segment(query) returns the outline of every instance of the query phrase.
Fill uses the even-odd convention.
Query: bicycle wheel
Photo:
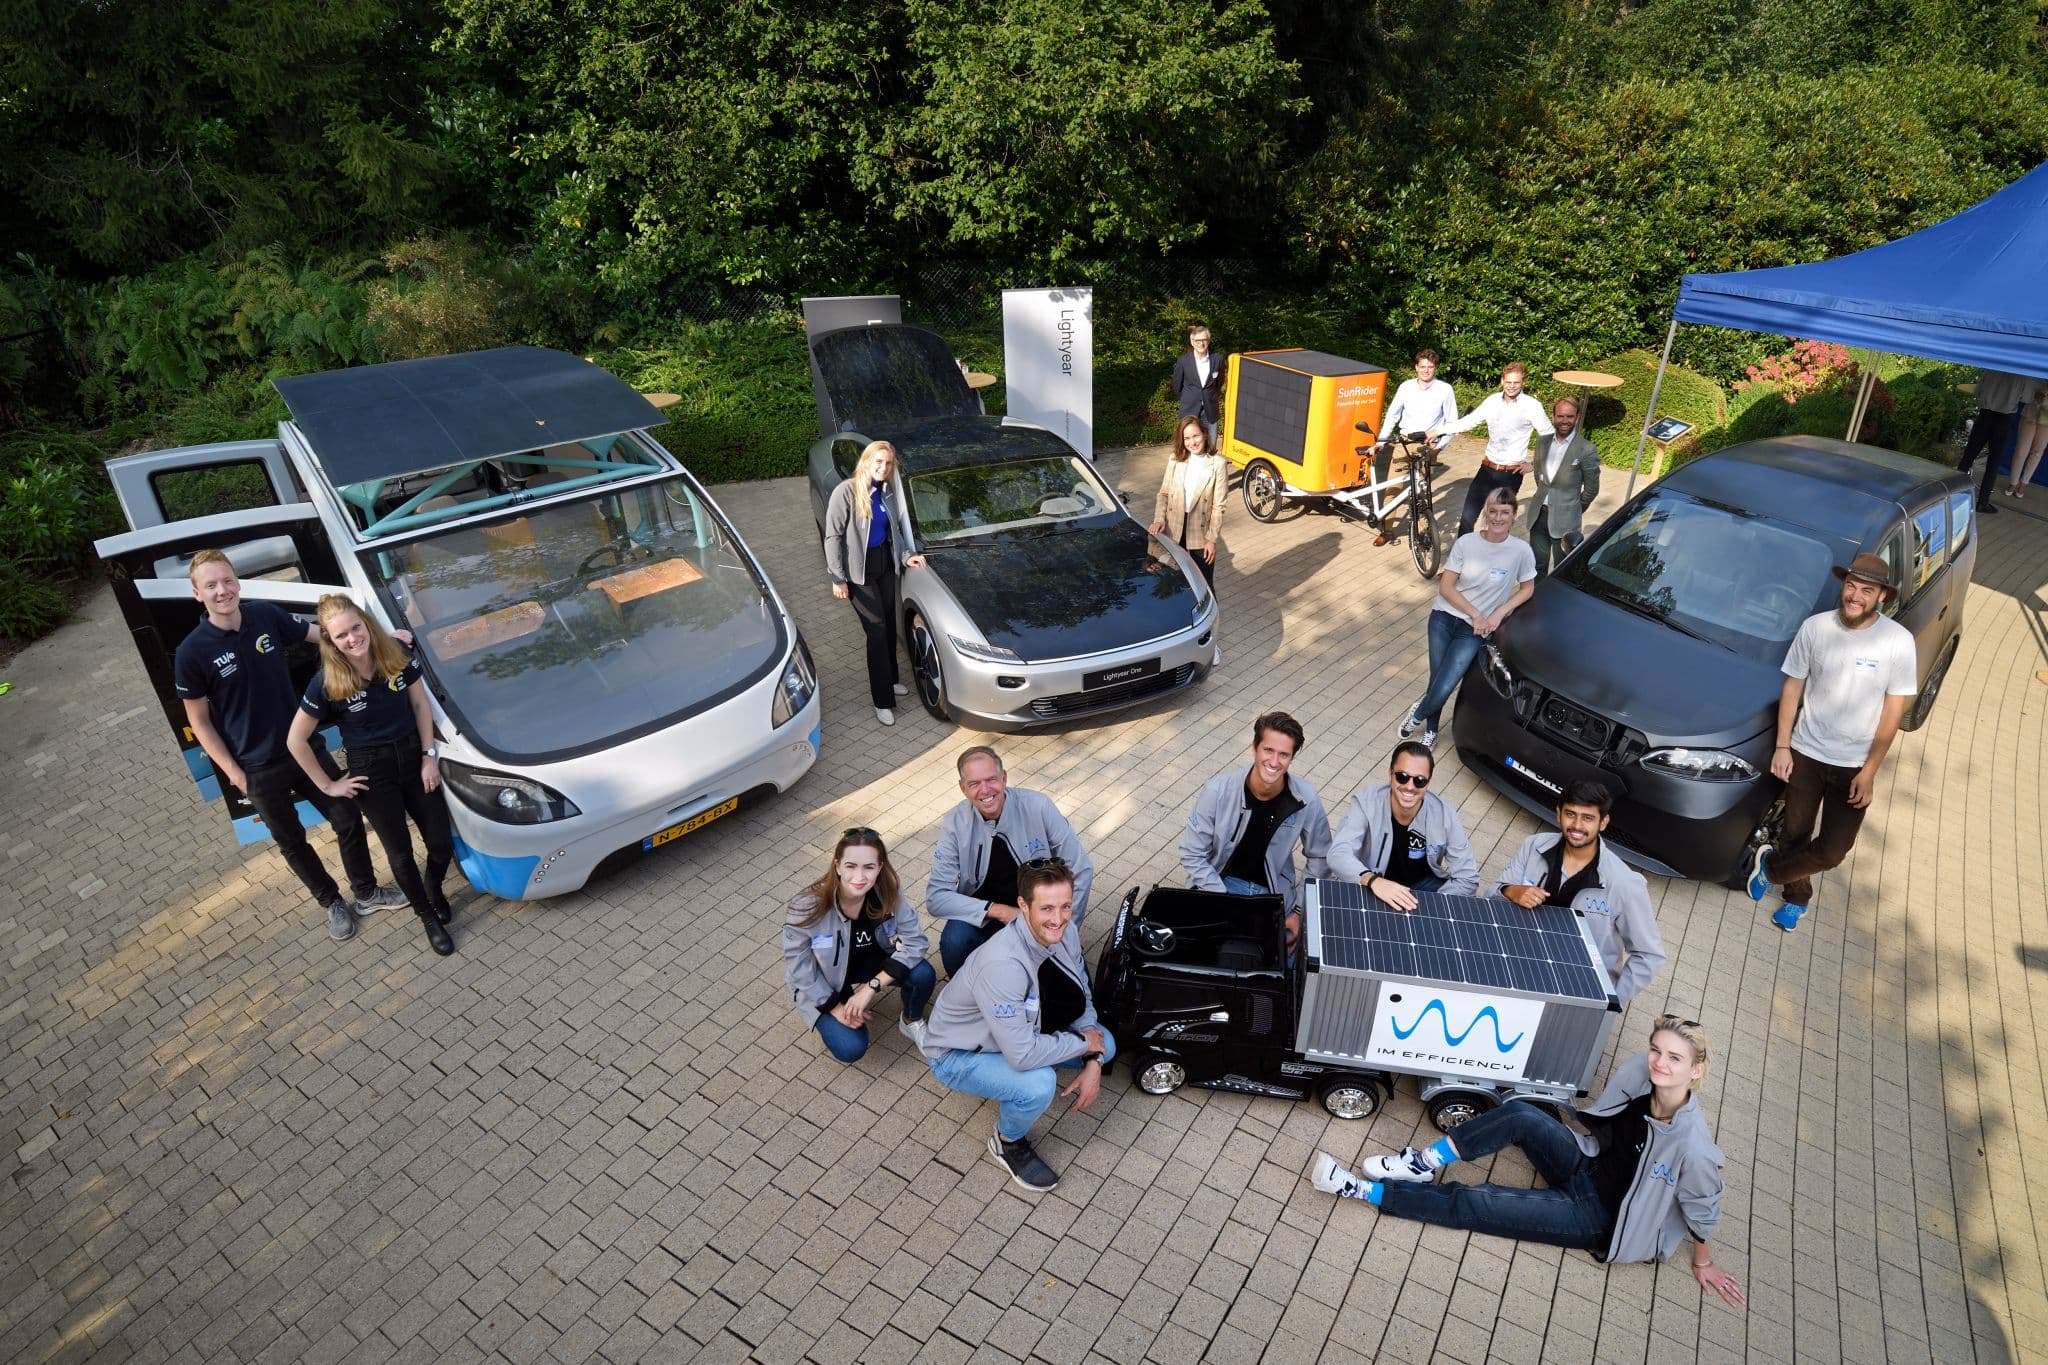
[[[1243,501],[1248,513],[1258,521],[1268,523],[1275,520],[1282,506],[1281,481],[1278,472],[1272,464],[1264,460],[1254,460],[1245,471],[1241,488]]]
[[[1426,455],[1410,463],[1408,481],[1410,523],[1408,540],[1412,559],[1420,576],[1427,580],[1434,580],[1440,569],[1443,553],[1434,504],[1432,483],[1425,463]]]

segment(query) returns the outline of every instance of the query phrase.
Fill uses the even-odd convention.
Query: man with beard
[[[1579,911],[1601,952],[1622,1008],[1652,980],[1666,959],[1644,877],[1626,864],[1601,838],[1609,822],[1613,794],[1603,782],[1583,778],[1566,784],[1556,807],[1559,834],[1537,834],[1525,839],[1497,883],[1497,892],[1527,910],[1545,904]]]
[[[1882,614],[1880,606],[1898,595],[1884,560],[1863,552],[1847,567],[1834,567],[1842,586],[1837,610],[1815,615],[1803,623],[1786,656],[1771,773],[1787,784],[1780,845],[1763,844],[1755,851],[1747,887],[1752,899],[1761,903],[1774,882],[1782,887],[1783,903],[1771,919],[1782,931],[1794,931],[1811,904],[1813,875],[1840,865],[1852,848],[1873,794],[1875,776],[1899,728],[1907,705],[1917,691],[1916,649],[1910,631]]]

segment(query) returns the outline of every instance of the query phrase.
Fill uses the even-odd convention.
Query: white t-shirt
[[[1482,533],[1475,530],[1457,538],[1441,572],[1457,574],[1456,589],[1481,615],[1489,617],[1512,596],[1520,584],[1536,578],[1534,555],[1528,542],[1511,535],[1499,543],[1488,541]],[[1470,623],[1471,619],[1442,594],[1441,587],[1432,608]]]
[[[1785,675],[1806,680],[1800,710],[1791,734],[1792,747],[1814,760],[1837,767],[1860,767],[1867,760],[1886,696],[1913,696],[1917,691],[1917,661],[1913,635],[1901,625],[1880,615],[1864,629],[1852,630],[1843,625],[1836,611],[1814,615],[1802,624],[1782,665]]]

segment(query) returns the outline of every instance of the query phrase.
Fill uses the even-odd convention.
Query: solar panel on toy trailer
[[[1418,893],[1414,912],[1393,912],[1355,883],[1315,879],[1307,887],[1304,933],[1307,977],[1297,1028],[1297,1050],[1312,1061],[1429,1076],[1465,1077],[1557,1099],[1585,1093],[1619,1009],[1596,945],[1575,910],[1557,907],[1522,908],[1505,899]]]

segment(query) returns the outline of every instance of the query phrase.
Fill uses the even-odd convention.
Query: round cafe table
[[[1618,388],[1625,382],[1621,377],[1606,373],[1587,370],[1554,371],[1551,378],[1557,382],[1571,385],[1581,389],[1580,402],[1580,427],[1583,431],[1586,426],[1586,409],[1591,390]]]
[[[994,385],[997,381],[997,376],[984,372],[970,371],[964,376],[969,389],[978,392]]]

